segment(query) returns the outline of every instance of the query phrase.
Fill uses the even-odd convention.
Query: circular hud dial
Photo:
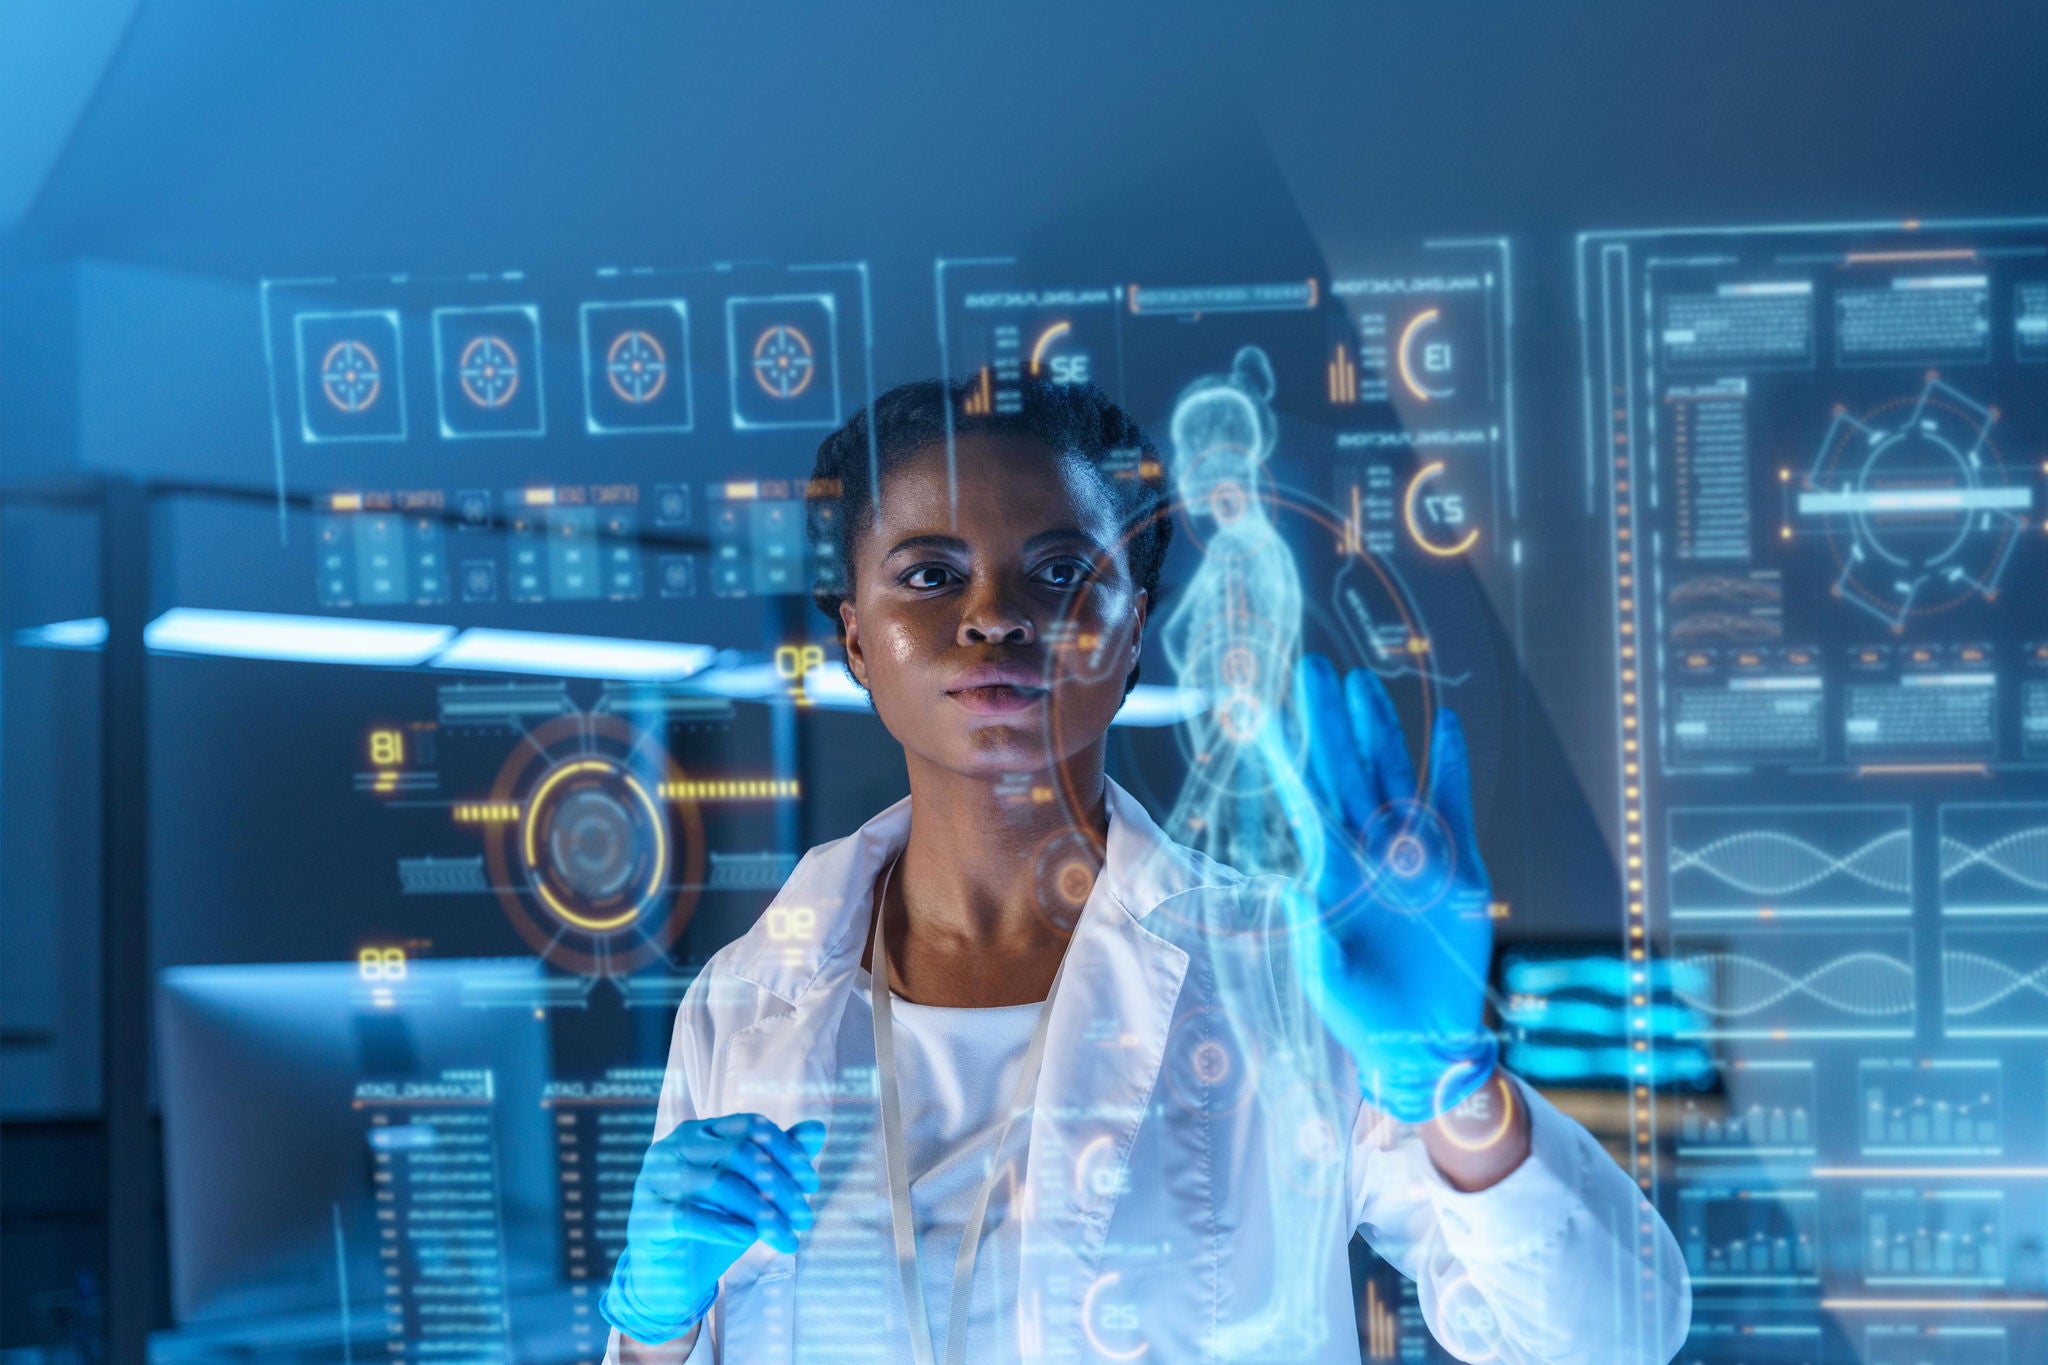
[[[1948,610],[1974,598],[1993,599],[2025,523],[2022,512],[2031,505],[2031,491],[2010,479],[1990,438],[1998,414],[1931,375],[1917,395],[1892,399],[1859,416],[1837,411],[1814,461],[1797,488],[1793,511],[1806,526],[1817,522],[1835,560],[1834,596],[1901,631],[1909,617]]]
[[[493,785],[493,800],[516,806],[518,818],[493,826],[485,854],[490,878],[514,927],[537,952],[559,968],[589,975],[613,975],[637,969],[666,954],[687,924],[703,880],[704,844],[701,816],[694,802],[664,795],[682,790],[682,775],[655,736],[637,735],[618,717],[577,715],[559,718],[535,729],[510,755]]]

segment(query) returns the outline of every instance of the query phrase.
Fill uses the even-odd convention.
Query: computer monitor
[[[484,1306],[555,1280],[558,1218],[549,1122],[542,1105],[549,1055],[545,1020],[538,1010],[479,1005],[514,996],[540,972],[531,959],[379,963],[368,973],[356,963],[177,967],[163,971],[157,1004],[173,1303],[181,1325],[202,1327],[254,1321],[332,1317],[322,1336],[416,1335],[406,1303],[416,1281],[448,1279],[451,1266]]]

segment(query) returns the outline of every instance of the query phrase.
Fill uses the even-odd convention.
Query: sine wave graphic
[[[1731,1019],[1751,1015],[1798,995],[1844,1013],[1873,1018],[1910,1014],[1914,1006],[1914,972],[1905,961],[1874,951],[1858,951],[1830,960],[1799,976],[1771,962],[1743,954],[1722,952],[1699,954],[1685,960],[1702,971],[1712,987],[1704,992],[1682,989],[1677,993],[1686,1003],[1714,1015]]]
[[[1910,830],[1900,829],[1884,833],[1840,857],[1798,837],[1778,830],[1754,829],[1730,833],[1693,850],[1673,846],[1670,855],[1672,873],[1692,869],[1751,895],[1779,897],[1807,890],[1837,876],[1845,876],[1885,892],[1911,894]]]
[[[2024,972],[1996,959],[1976,953],[1952,949],[1944,952],[1945,1012],[1951,1016],[1963,1016],[1979,1013],[2023,991],[2029,991],[2048,1000],[2048,963]]]
[[[1980,847],[1946,834],[1941,841],[1941,875],[1945,882],[1973,868],[1981,867],[2028,888],[2048,894],[2048,826],[2036,826],[2014,831]]]

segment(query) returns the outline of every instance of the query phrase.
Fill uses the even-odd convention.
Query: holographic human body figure
[[[1250,878],[1270,878],[1275,888],[1314,880],[1322,859],[1305,774],[1304,730],[1286,716],[1301,652],[1302,591],[1296,560],[1269,513],[1267,461],[1277,442],[1273,371],[1263,350],[1247,346],[1235,355],[1230,373],[1191,383],[1176,404],[1170,427],[1175,493],[1204,557],[1163,625],[1163,649],[1179,685],[1207,697],[1207,706],[1183,726],[1188,775],[1164,827],[1171,837]],[[1327,1073],[1327,1037],[1304,992],[1293,987],[1297,932],[1315,929],[1296,897],[1278,891],[1251,899],[1279,912],[1242,925],[1206,924],[1192,943],[1192,970],[1212,974],[1221,994],[1235,1002],[1217,1026],[1226,1055],[1254,1077],[1264,1122],[1261,1149],[1236,1176],[1288,1206],[1275,1212],[1298,1225],[1341,1218],[1342,1157],[1349,1137]],[[1243,1285],[1245,1311],[1218,1327],[1213,1349],[1220,1361],[1289,1359],[1314,1353],[1324,1315],[1316,1304],[1315,1236],[1276,1245],[1276,1263],[1262,1285]]]
[[[1267,513],[1265,464],[1276,443],[1277,425],[1271,408],[1274,375],[1264,351],[1250,346],[1237,352],[1230,375],[1198,379],[1179,398],[1171,420],[1175,491],[1204,557],[1163,625],[1163,649],[1180,685],[1208,697],[1208,706],[1183,729],[1189,776],[1164,826],[1172,838],[1244,873],[1298,876],[1305,871],[1288,813],[1296,797],[1306,798],[1297,763],[1277,762],[1271,746],[1286,744],[1280,721],[1300,654],[1301,586],[1293,555]],[[1292,781],[1295,793],[1278,789]]]

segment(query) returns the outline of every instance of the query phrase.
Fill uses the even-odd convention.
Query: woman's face
[[[855,593],[841,608],[850,666],[870,693],[883,723],[913,759],[979,778],[1047,769],[1098,744],[1123,700],[1125,679],[1136,662],[1149,601],[1132,582],[1115,506],[1101,472],[1077,458],[1059,456],[1029,437],[972,434],[955,440],[956,495],[949,500],[945,446],[919,450],[887,471],[870,524],[856,529],[852,550]]]

